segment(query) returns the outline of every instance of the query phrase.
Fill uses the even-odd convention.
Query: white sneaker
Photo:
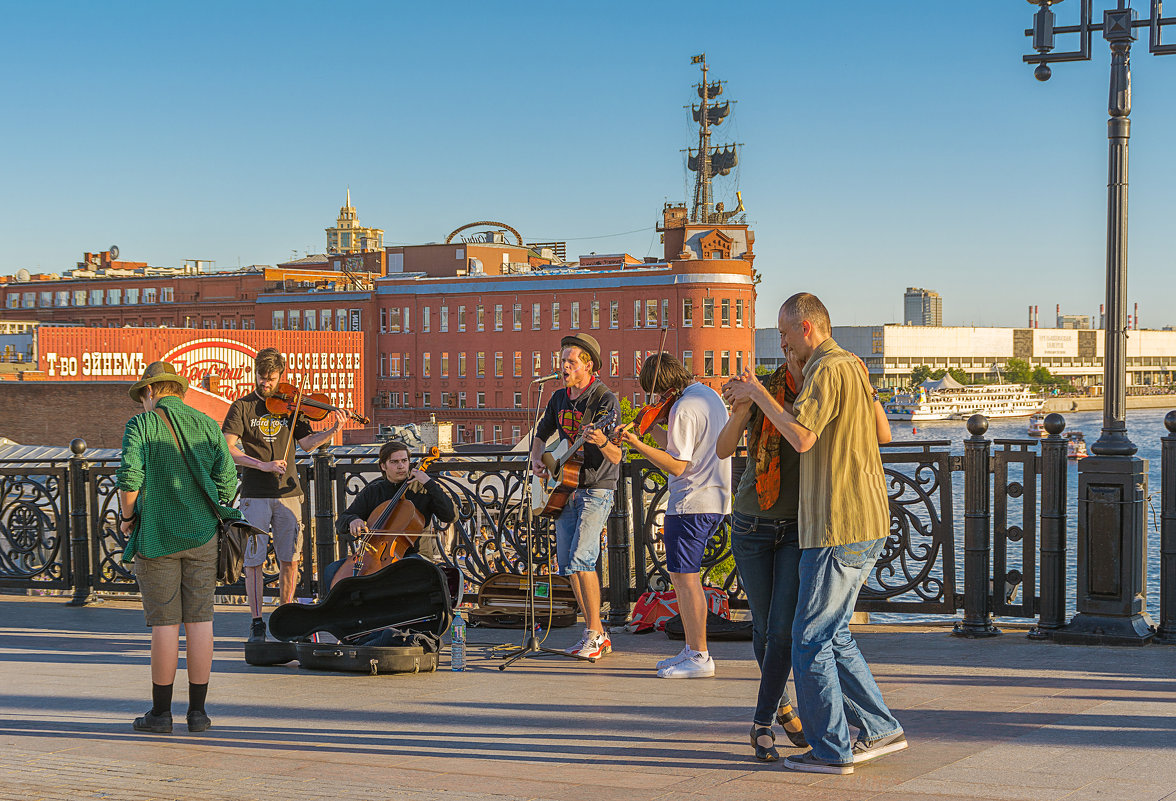
[[[708,654],[705,658],[702,654],[694,653],[680,661],[658,670],[658,678],[698,678],[715,676],[715,665],[713,660]]]
[[[581,639],[573,645],[565,649],[565,653],[572,654],[576,654],[583,649],[586,644],[592,639],[593,633],[590,629],[585,629],[582,634]]]
[[[682,650],[677,655],[660,660],[656,665],[656,669],[659,670],[678,663],[689,657],[690,653],[691,653],[689,648],[684,646]]]

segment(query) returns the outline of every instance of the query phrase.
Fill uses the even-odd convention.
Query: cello
[[[368,529],[359,541],[355,552],[346,558],[340,566],[331,584],[332,588],[345,578],[370,575],[401,559],[426,529],[429,521],[424,518],[414,504],[404,496],[412,480],[406,478],[393,497],[377,506],[367,520]],[[432,447],[413,469],[424,470],[440,457],[440,448]]]

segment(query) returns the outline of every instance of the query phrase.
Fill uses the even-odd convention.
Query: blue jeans
[[[860,588],[864,584],[886,541],[881,539],[827,548],[804,549],[800,559],[799,598],[793,628],[792,661],[795,669],[799,711],[807,739],[816,758],[833,763],[852,763],[852,744],[848,723],[860,729],[859,740],[869,742],[900,732],[902,727],[887,707],[865,660],[854,641],[848,626]]]
[[[791,668],[792,626],[797,602],[800,556],[797,522],[744,515],[737,512],[732,515],[732,552],[752,615],[754,653],[761,672],[757,703],[753,721],[756,726],[771,726],[777,709],[781,704],[790,702],[786,687]]]
[[[613,505],[614,490],[610,489],[576,489],[572,494],[559,517],[555,520],[557,559],[560,574],[566,576],[579,572],[595,572],[601,549],[601,533],[604,528]]]

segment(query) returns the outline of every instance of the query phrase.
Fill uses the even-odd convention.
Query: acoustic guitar
[[[532,476],[532,510],[534,514],[555,519],[559,517],[572,493],[579,487],[581,468],[583,464],[582,448],[586,440],[589,426],[585,426],[574,443],[561,438],[555,444],[547,447],[540,459],[548,470],[547,480]],[[613,426],[618,413],[613,409],[604,418],[591,424],[591,428],[606,431]]]

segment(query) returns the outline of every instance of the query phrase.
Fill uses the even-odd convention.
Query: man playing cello
[[[402,442],[392,440],[384,443],[379,452],[378,462],[383,476],[367,485],[355,498],[336,521],[336,530],[341,542],[358,540],[368,529],[368,521],[379,506],[397,495],[406,481],[410,482],[402,498],[411,502],[427,522],[435,518],[438,522],[448,524],[456,519],[456,510],[450,496],[425,471],[410,468],[409,447]],[[427,550],[435,547],[432,540],[421,538],[408,552],[415,553],[422,547]],[[326,586],[330,586],[341,561],[328,566],[326,573]]]
[[[348,417],[345,412],[336,410],[334,425],[316,433],[303,415],[294,423],[288,417],[271,414],[266,408],[266,399],[274,394],[286,366],[285,358],[276,348],[264,348],[255,357],[256,390],[232,403],[221,427],[235,464],[243,468],[240,495],[240,510],[249,524],[272,534],[279,567],[280,603],[293,602],[301,549],[302,517],[301,508],[303,493],[293,462],[292,438],[307,453],[330,440]],[[262,568],[268,551],[265,542],[251,539],[244,558],[246,588],[252,619],[249,642],[263,642],[266,636],[266,627],[262,618],[263,586]]]

